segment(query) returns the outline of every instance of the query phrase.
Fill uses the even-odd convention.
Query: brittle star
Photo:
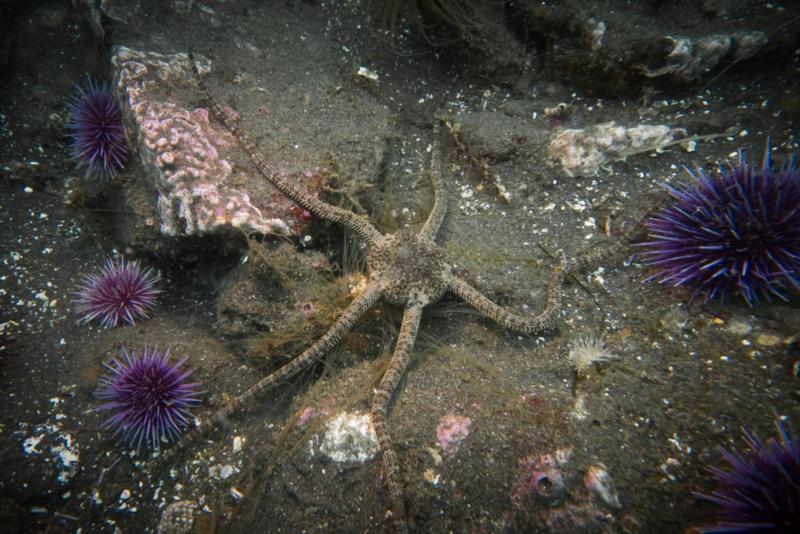
[[[407,367],[420,323],[423,309],[449,293],[456,296],[499,324],[509,329],[528,334],[540,333],[553,327],[560,313],[561,284],[570,272],[615,254],[622,246],[622,241],[607,249],[593,251],[567,263],[563,255],[550,274],[545,305],[540,315],[526,317],[513,313],[496,304],[454,273],[443,250],[433,241],[446,215],[446,190],[440,173],[439,122],[434,122],[430,167],[429,172],[434,194],[433,208],[418,233],[404,230],[385,235],[378,231],[365,217],[325,202],[295,185],[286,171],[276,170],[270,166],[247,135],[229,117],[215,101],[201,79],[191,53],[189,57],[195,78],[214,117],[232,133],[262,175],[285,195],[321,218],[339,223],[364,240],[369,249],[367,255],[367,283],[362,293],[353,300],[323,336],[308,348],[281,367],[264,377],[215,413],[210,421],[198,421],[198,427],[208,427],[213,420],[222,421],[254,397],[310,366],[331,350],[368,310],[381,299],[404,310],[395,348],[387,368],[373,394],[370,414],[382,461],[383,474],[389,495],[391,519],[400,532],[407,532],[408,524],[400,470],[387,425],[387,414],[392,397]]]

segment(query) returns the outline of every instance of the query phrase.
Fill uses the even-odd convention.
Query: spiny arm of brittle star
[[[371,411],[372,421],[381,453],[383,474],[389,494],[392,510],[393,522],[402,533],[407,531],[406,515],[401,474],[396,454],[392,446],[391,438],[388,428],[387,415],[392,396],[406,370],[417,334],[423,310],[423,306],[414,306],[405,310],[396,346],[389,365],[380,382],[373,396]]]
[[[263,378],[224,407],[205,418],[196,418],[194,427],[185,434],[177,445],[164,456],[164,460],[168,461],[176,456],[180,452],[215,428],[216,424],[223,421],[247,401],[259,393],[267,390],[309,366],[317,359],[333,348],[364,314],[380,297],[383,292],[374,284],[368,284],[363,293],[351,302],[325,334],[310,347],[283,366]]]
[[[561,309],[561,287],[565,274],[565,264],[564,261],[553,269],[548,284],[546,303],[542,312],[538,316],[528,317],[510,312],[490,300],[462,279],[453,276],[447,289],[479,311],[499,324],[513,330],[530,334],[541,332],[552,328],[557,320]]]
[[[194,76],[214,117],[224,125],[237,140],[260,173],[271,183],[287,196],[305,208],[324,219],[341,224],[358,235],[370,245],[374,245],[381,237],[380,233],[364,218],[352,212],[327,203],[296,186],[287,172],[273,170],[246,133],[235,124],[215,101],[200,76],[191,52],[189,58]]]
[[[569,261],[567,265],[567,273],[572,274],[576,271],[589,267],[599,262],[615,256],[627,248],[630,244],[636,240],[638,235],[646,229],[646,223],[654,213],[660,209],[662,202],[658,202],[655,206],[648,210],[633,224],[617,238],[610,242],[601,243],[600,245],[581,253]]]
[[[429,172],[434,194],[434,205],[419,235],[433,241],[445,217],[447,208],[446,190],[441,173],[441,158],[440,149],[441,143],[440,136],[440,122],[436,118],[433,127],[431,146],[430,167]]]
[[[381,291],[376,284],[368,284],[364,292],[351,302],[325,334],[311,346],[292,360],[260,380],[225,406],[215,413],[215,420],[223,420],[255,396],[306,368],[329,352],[381,296]]]
[[[621,238],[610,243],[596,247],[581,254],[571,259],[567,265],[567,273],[571,274],[611,257],[616,255],[627,247],[629,243],[627,239]]]

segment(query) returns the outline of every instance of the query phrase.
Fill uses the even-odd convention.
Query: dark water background
[[[269,237],[250,248],[241,231],[223,231],[201,236],[165,236],[160,233],[153,176],[133,145],[131,162],[114,181],[86,181],[70,159],[65,132],[69,96],[87,74],[111,84],[115,46],[170,55],[191,50],[212,62],[205,80],[217,99],[241,113],[241,125],[273,160],[327,171],[334,190],[327,198],[365,214],[384,231],[420,225],[431,206],[426,172],[433,114],[447,117],[459,136],[444,136],[444,177],[449,193],[448,214],[438,239],[458,273],[492,299],[519,312],[533,313],[543,306],[547,274],[557,249],[570,256],[620,235],[663,199],[658,183],[685,180],[682,164],[712,168],[743,150],[757,160],[769,138],[777,159],[797,150],[799,5],[761,2],[566,2],[550,7],[537,2],[476,2],[465,18],[437,16],[423,2],[181,1],[139,2],[6,2],[0,9],[0,222],[0,317],[16,338],[0,370],[0,531],[155,532],[167,505],[184,501],[194,514],[191,532],[358,532],[387,530],[388,500],[378,460],[340,463],[314,451],[336,414],[368,414],[370,392],[391,354],[401,311],[383,304],[368,314],[326,361],[255,400],[252,407],[166,463],[119,443],[103,428],[94,393],[103,365],[123,346],[159,345],[188,358],[207,391],[202,411],[217,408],[322,335],[358,281],[364,251],[339,226],[316,221],[282,249],[283,238]],[[740,427],[771,437],[774,413],[798,424],[798,300],[751,308],[739,301],[687,305],[690,293],[644,282],[652,272],[628,251],[566,282],[561,327],[548,335],[525,337],[503,329],[451,298],[426,310],[412,363],[396,395],[388,421],[404,477],[407,506],[416,529],[427,532],[681,532],[714,522],[715,509],[694,497],[715,487],[707,466],[721,464],[717,445],[743,448]],[[116,253],[138,258],[162,273],[159,304],[149,320],[109,330],[78,324],[73,295],[81,279]],[[594,175],[569,176],[546,148],[559,131],[610,122],[629,127],[645,124],[684,129],[686,135],[719,137],[607,160]],[[523,492],[531,466],[545,455],[558,456],[566,493],[553,499]],[[566,359],[573,342],[597,334],[617,357],[578,377]],[[454,415],[471,420],[469,434],[454,451],[443,451],[436,432],[442,419]],[[610,475],[621,506],[611,505],[585,485],[586,474],[601,468]],[[708,37],[726,36],[733,45],[714,59],[696,54]],[[241,258],[256,262],[258,250],[272,251],[273,274],[259,277]],[[203,107],[201,95],[185,88],[175,93],[187,107]],[[325,416],[302,429],[297,422],[308,407]],[[679,38],[694,44],[695,55],[671,55]],[[328,311],[316,321],[303,321],[304,304]],[[760,32],[766,43],[745,51],[742,39]]]

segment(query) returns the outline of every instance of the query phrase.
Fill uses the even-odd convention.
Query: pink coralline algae
[[[311,406],[307,406],[300,412],[297,418],[296,425],[299,429],[305,427],[308,423],[312,419],[318,414],[316,410]]]
[[[327,417],[334,413],[336,404],[336,398],[326,398],[321,401],[317,407],[311,406],[307,406],[300,410],[296,415],[296,427],[302,429],[310,422],[318,417]]]
[[[455,452],[458,448],[460,444],[469,434],[472,422],[469,417],[450,414],[445,414],[439,421],[437,428],[437,439],[443,451],[448,452]]]
[[[283,195],[263,179],[249,162],[234,167],[231,162],[235,141],[223,126],[210,123],[207,109],[193,108],[188,104],[195,89],[187,54],[165,55],[117,47],[112,60],[115,71],[115,84],[125,119],[137,137],[140,157],[146,172],[159,194],[157,205],[161,221],[161,232],[167,235],[189,235],[213,232],[225,227],[233,227],[248,231],[286,235],[298,235],[308,225],[302,208]],[[298,184],[311,191],[319,188],[320,178],[315,171],[298,178]],[[210,72],[210,62],[198,57],[198,66],[201,72]],[[238,120],[238,112],[228,109],[233,120]]]

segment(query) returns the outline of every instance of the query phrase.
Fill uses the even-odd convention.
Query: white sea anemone
[[[568,356],[569,361],[579,377],[586,376],[590,367],[596,362],[603,362],[618,357],[606,348],[602,339],[594,335],[577,338],[572,344]]]

